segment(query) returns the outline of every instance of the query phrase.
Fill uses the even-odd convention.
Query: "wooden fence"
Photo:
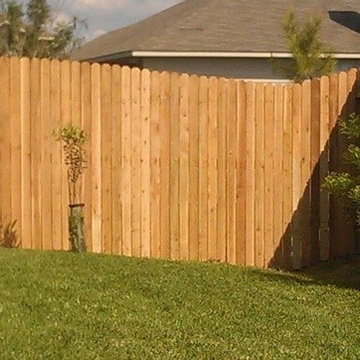
[[[68,249],[66,171],[61,147],[52,136],[53,129],[70,121],[83,127],[88,135],[86,148],[88,164],[83,183],[88,246],[91,251],[153,258],[226,261],[235,264],[297,268],[353,252],[355,244],[351,229],[344,222],[340,204],[331,201],[320,185],[330,168],[337,169],[345,141],[336,131],[336,123],[339,116],[355,111],[357,74],[355,69],[299,84],[276,85],[156,72],[125,67],[52,60],[0,58],[0,212],[2,225],[17,220],[17,231],[23,248],[44,249]]]

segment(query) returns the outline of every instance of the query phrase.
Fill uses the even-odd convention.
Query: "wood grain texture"
[[[167,72],[162,72],[160,76],[160,136],[161,140],[160,149],[160,187],[161,191],[160,198],[160,250],[161,258],[168,259],[170,258],[170,250],[171,246],[170,241],[170,188],[169,184],[170,180],[170,133],[171,129],[170,112],[170,74]]]
[[[20,59],[15,57],[10,58],[10,82],[9,86],[10,126],[10,133],[11,169],[11,217],[12,221],[16,221],[16,229],[18,236],[18,241],[21,242],[22,227],[21,214],[22,198],[21,200],[22,177],[21,157],[22,147],[21,135],[22,135],[21,127],[20,96],[19,97],[21,84],[20,73]],[[51,202],[49,204],[51,208]],[[49,241],[49,242],[51,246],[51,241]]]
[[[266,85],[265,90],[265,156],[265,165],[264,169],[265,183],[265,188],[264,209],[265,213],[264,232],[264,261],[266,267],[270,265],[274,254],[274,205],[273,201],[274,197],[274,144],[277,139],[275,139],[274,108],[274,85]]]
[[[199,260],[199,77],[194,75],[190,77],[189,92],[189,181],[190,185],[189,192],[189,260]]]
[[[189,260],[189,194],[190,190],[189,177],[189,101],[189,76],[183,73],[180,77],[180,104],[179,110],[180,114],[179,123],[179,136],[180,140],[179,147],[180,154],[179,165],[179,212],[180,234],[180,260]]]
[[[180,234],[179,211],[179,170],[180,172],[179,163],[180,150],[179,123],[179,76],[176,72],[171,74],[170,89],[170,185],[170,252],[171,259],[179,259],[180,253]]]
[[[26,58],[21,58],[20,63],[20,75],[21,79],[20,100],[21,128],[21,170],[22,174],[21,181],[21,228],[22,230],[20,235],[21,239],[22,248],[32,248],[32,214],[31,191],[31,134],[30,95],[31,88],[30,79],[30,60]],[[59,218],[57,218],[57,223],[61,228],[61,213]],[[0,154],[0,162],[1,160],[2,148]],[[1,192],[1,185],[0,187],[0,194]],[[0,185],[2,182],[0,179]]]
[[[250,83],[246,83],[246,143],[246,206],[246,244],[245,265],[255,266],[255,206],[254,202],[255,192],[255,98],[256,94],[255,89],[255,84]]]
[[[247,217],[246,204],[246,194],[247,190],[246,185],[246,163],[247,159],[246,148],[246,113],[247,115],[246,106],[247,99],[246,92],[246,84],[244,81],[237,82],[237,110],[236,155],[236,221],[235,219],[236,227],[236,264],[246,265],[246,221]]]
[[[61,144],[53,141],[52,130],[72,122],[84,129],[88,136],[85,149],[88,162],[81,185],[79,201],[84,201],[86,234],[89,251],[140,257],[227,262],[262,267],[272,266],[299,269],[329,258],[351,254],[355,248],[353,229],[345,222],[343,205],[321,190],[321,185],[329,171],[346,169],[341,154],[347,148],[347,141],[338,131],[338,117],[345,118],[355,110],[359,73],[355,69],[297,84],[276,85],[183,74],[142,70],[135,68],[43,59],[0,58],[0,216],[3,226],[17,219],[16,229],[23,248],[69,250],[67,169],[63,162],[65,157]]]

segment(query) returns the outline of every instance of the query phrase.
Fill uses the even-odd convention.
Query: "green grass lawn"
[[[257,270],[216,264],[181,263],[133,259],[100,255],[78,255],[62,252],[40,252],[16,250],[0,250],[0,359],[28,360],[35,359],[187,359],[360,359],[360,258],[326,264],[301,274]]]

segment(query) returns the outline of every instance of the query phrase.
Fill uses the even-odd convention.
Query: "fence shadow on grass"
[[[323,151],[315,158],[311,150],[313,160],[311,176],[307,183],[297,207],[292,216],[290,223],[281,237],[280,244],[276,249],[273,257],[268,265],[274,268],[280,268],[292,270],[298,270],[332,259],[342,258],[358,252],[359,248],[357,237],[352,226],[346,219],[342,202],[330,196],[329,200],[325,190],[320,187],[325,176],[320,164],[328,164],[329,171],[341,171],[345,169],[341,156],[347,147],[347,139],[339,133],[339,124],[338,120],[331,132]],[[345,104],[341,109],[339,119],[344,118],[355,112],[360,114],[360,103],[357,97],[357,81],[350,92]],[[309,271],[314,281],[329,283],[328,275],[319,276],[314,272]],[[320,112],[311,117],[311,127],[318,127],[319,116]],[[317,140],[311,139],[311,148],[318,146]],[[329,201],[329,211],[324,211],[324,205]],[[321,218],[325,212],[329,213],[328,219]],[[297,255],[293,252],[297,247]],[[338,282],[334,277],[333,282]]]
[[[308,269],[294,272],[289,272],[279,271],[262,273],[262,275],[271,281],[284,282],[282,283],[291,284],[295,283],[301,286],[317,285],[324,286],[334,286],[338,288],[347,289],[360,290],[360,255],[353,255],[342,258],[343,259],[332,260],[316,265]]]

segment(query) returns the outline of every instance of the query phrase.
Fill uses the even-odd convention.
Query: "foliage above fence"
[[[298,267],[351,252],[354,246],[351,232],[340,216],[341,208],[320,191],[320,184],[330,169],[338,168],[339,154],[346,143],[335,130],[338,115],[354,111],[357,71],[353,70],[298,84],[276,85],[156,72],[125,67],[52,60],[0,58],[0,117],[1,121],[0,160],[1,218],[3,222],[17,220],[17,231],[25,248],[50,249],[67,249],[67,208],[66,169],[63,164],[61,146],[53,141],[52,130],[70,121],[83,128],[89,137],[85,151],[89,155],[83,183],[88,246],[92,251],[136,256],[219,261],[260,266]]]

